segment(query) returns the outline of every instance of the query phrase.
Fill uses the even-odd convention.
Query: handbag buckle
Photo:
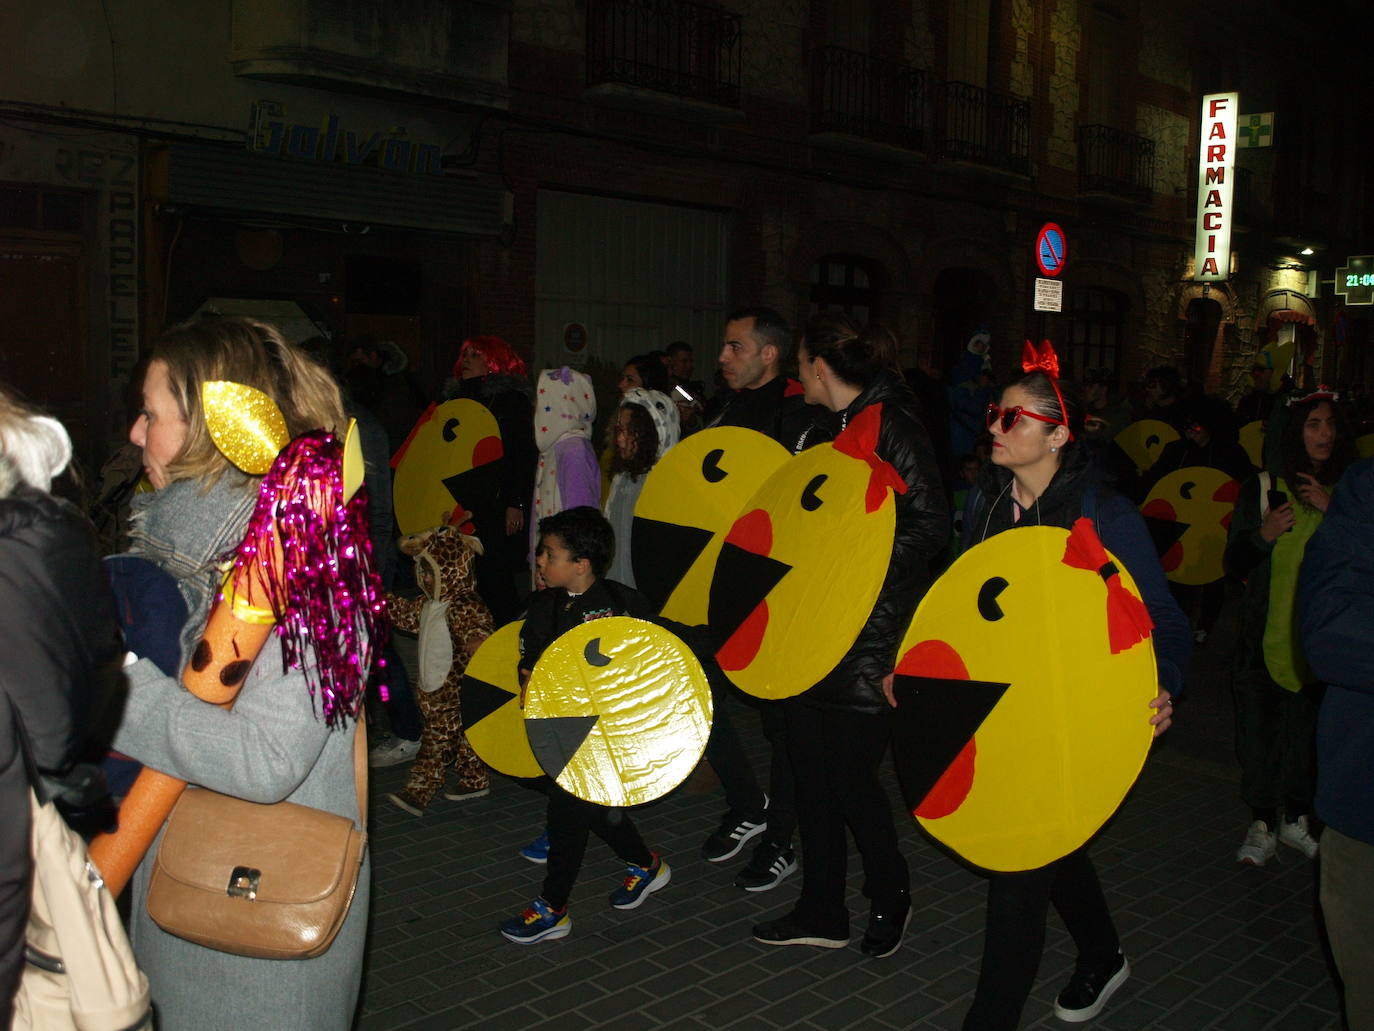
[[[226,889],[226,894],[231,897],[242,897],[251,901],[255,900],[261,876],[260,869],[243,866],[235,866],[232,871]]]

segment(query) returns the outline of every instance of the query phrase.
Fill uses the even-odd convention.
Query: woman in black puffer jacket
[[[21,726],[33,761],[44,776],[59,776],[70,766],[114,687],[121,653],[112,600],[95,552],[94,531],[73,506],[46,493],[52,478],[66,466],[72,446],[61,424],[23,408],[0,391],[0,614],[0,770],[0,926],[0,1014],[7,1019],[22,970],[24,937],[30,905],[29,779],[20,740]]]
[[[809,323],[799,351],[800,376],[809,402],[824,405],[839,415],[842,427],[865,409],[881,405],[881,422],[875,450],[878,458],[891,465],[906,485],[905,493],[895,494],[895,535],[887,572],[871,614],[845,657],[809,691],[785,702],[789,740],[797,782],[798,819],[805,862],[801,897],[788,915],[755,926],[755,939],[773,945],[806,944],[839,949],[848,942],[848,912],[844,902],[847,850],[844,826],[849,825],[862,857],[870,915],[863,943],[865,955],[888,956],[898,949],[910,912],[908,868],[900,853],[889,804],[876,772],[890,737],[890,713],[882,687],[893,672],[898,644],[930,582],[929,563],[948,543],[949,513],[932,447],[915,409],[915,397],[896,375],[883,366],[881,342],[843,316],[823,315]]]

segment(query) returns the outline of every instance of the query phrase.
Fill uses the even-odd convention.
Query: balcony
[[[962,82],[946,82],[942,91],[940,149],[942,156],[1024,176],[1030,174],[1030,140],[1031,106],[1029,100],[996,92]]]
[[[928,104],[926,73],[902,61],[882,59],[828,45],[813,51],[811,57],[811,132],[813,141],[863,149],[867,142],[914,152],[924,149],[927,140]]]
[[[710,5],[689,0],[588,0],[586,19],[586,97],[615,106],[706,121],[739,116],[742,39],[741,17]]]
[[[1084,125],[1079,127],[1078,140],[1079,194],[1086,199],[1144,205],[1150,202],[1153,192],[1155,145],[1153,140],[1104,125]]]
[[[238,76],[334,91],[453,106],[508,107],[509,5],[501,0],[391,0],[387,3],[359,3],[352,0],[230,0],[232,22],[230,64]]]

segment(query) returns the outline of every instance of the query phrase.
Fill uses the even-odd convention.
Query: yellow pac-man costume
[[[650,801],[675,788],[697,766],[709,736],[713,704],[703,669],[691,651],[671,632],[646,621],[623,615],[585,621],[560,635],[540,656],[528,683],[524,716],[531,747],[545,772],[574,797],[606,806],[628,806]]]
[[[1179,584],[1198,586],[1213,583],[1224,576],[1223,561],[1229,525],[1240,485],[1226,473],[1209,467],[1189,466],[1170,473],[1159,480],[1151,490],[1141,508],[1159,552],[1161,564],[1169,580]]]
[[[875,454],[882,405],[863,409],[833,443],[820,445],[787,460],[752,496],[728,532],[718,557],[710,589],[709,624],[722,642],[716,657],[723,671],[745,692],[767,700],[796,696],[824,678],[846,654],[868,619],[883,583],[892,552],[895,523],[894,493],[905,493],[906,485],[893,467]]]
[[[712,571],[725,538],[746,503],[759,488],[790,457],[785,448],[760,432],[738,427],[716,427],[692,435],[667,451],[648,475],[635,507],[631,546],[636,585],[665,617],[690,625],[706,624]]]
[[[543,772],[530,748],[519,702],[518,664],[520,659],[519,638],[523,620],[503,625],[484,641],[469,661],[460,689],[460,695],[468,742],[479,758],[493,769],[509,776],[527,778],[539,777]]]
[[[1142,419],[1128,425],[1119,432],[1114,439],[1116,443],[1135,465],[1137,472],[1142,473],[1151,468],[1158,459],[1165,445],[1180,439],[1178,432],[1165,421],[1153,419]]]
[[[495,416],[483,405],[472,399],[453,399],[436,406],[423,415],[393,460],[394,470],[393,496],[396,524],[404,535],[447,523],[458,508],[470,513],[497,490],[492,472],[504,453],[501,435]]]
[[[896,673],[898,762],[905,795],[922,827],[970,862],[996,871],[1034,870],[1080,847],[1114,812],[1138,774],[1149,748],[1152,730],[1144,717],[1157,690],[1150,618],[1128,573],[1101,545],[1089,520],[1080,519],[1072,532],[1054,527],[1028,527],[993,537],[962,555],[925,596],[900,646]]]

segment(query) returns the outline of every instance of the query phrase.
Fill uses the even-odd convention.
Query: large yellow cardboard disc
[[[489,767],[509,776],[531,778],[540,776],[543,772],[530,748],[519,703],[518,665],[520,660],[519,633],[524,621],[515,621],[499,628],[485,640],[471,658],[460,686],[460,699],[466,736],[474,751]]]
[[[823,444],[788,459],[745,505],[725,539],[715,566],[710,594],[709,625],[723,643],[715,655],[725,673],[741,690],[763,699],[780,699],[802,693],[828,674],[852,646],[872,610],[887,571],[894,539],[895,503],[890,489],[885,490],[879,507],[869,513],[866,502],[871,470],[869,464]]]
[[[637,587],[657,603],[665,597],[660,611],[664,616],[688,625],[706,624],[711,577],[724,537],[749,498],[790,456],[784,447],[760,432],[738,427],[718,427],[693,434],[667,451],[648,475],[636,504],[632,548]]]
[[[455,399],[437,406],[415,429],[394,471],[393,500],[397,525],[403,534],[416,532],[449,522],[449,518],[459,504],[470,513],[484,502],[494,489],[494,480],[478,472],[501,458],[503,453],[499,427],[493,414],[484,406],[472,399]]]
[[[1172,426],[1162,420],[1142,419],[1128,425],[1117,434],[1114,440],[1134,463],[1138,472],[1144,472],[1154,465],[1165,445],[1179,439],[1179,434]]]
[[[1241,428],[1239,434],[1239,442],[1249,458],[1251,465],[1258,469],[1263,468],[1263,455],[1265,430],[1264,423],[1258,419],[1248,423]]]
[[[530,677],[524,714],[526,730],[536,757],[558,784],[578,798],[608,806],[628,806],[650,801],[670,792],[692,772],[703,753],[710,730],[712,711],[710,690],[700,663],[674,634],[651,623],[627,616],[591,620],[564,633],[544,651]]]
[[[1149,703],[1158,690],[1152,641],[1148,639],[1114,655],[1108,644],[1105,582],[1096,572],[1072,568],[1062,563],[1068,531],[1051,526],[1006,531],[969,550],[951,566],[924,597],[899,647],[898,675],[925,675],[949,681],[930,689],[959,691],[961,683],[983,681],[1007,688],[973,735],[971,747],[941,779],[945,816],[917,819],[936,838],[969,861],[987,869],[1003,871],[1035,869],[1063,856],[1085,843],[1116,810],[1141,769],[1152,739]],[[922,748],[922,742],[902,735],[897,748]],[[1138,597],[1134,582],[1117,561],[1127,588]]]
[[[345,501],[351,499],[365,482],[365,463],[362,453],[360,436],[355,419],[350,419],[345,437],[343,460],[343,492]]]
[[[1192,466],[1177,470],[1163,477],[1151,490],[1141,508],[1160,547],[1160,560],[1169,581],[1185,585],[1202,585],[1215,582],[1224,576],[1223,560],[1231,517],[1239,492],[1239,483],[1224,472],[1207,467]],[[1158,537],[1161,525],[1175,524],[1168,536],[1176,538],[1171,542]]]

